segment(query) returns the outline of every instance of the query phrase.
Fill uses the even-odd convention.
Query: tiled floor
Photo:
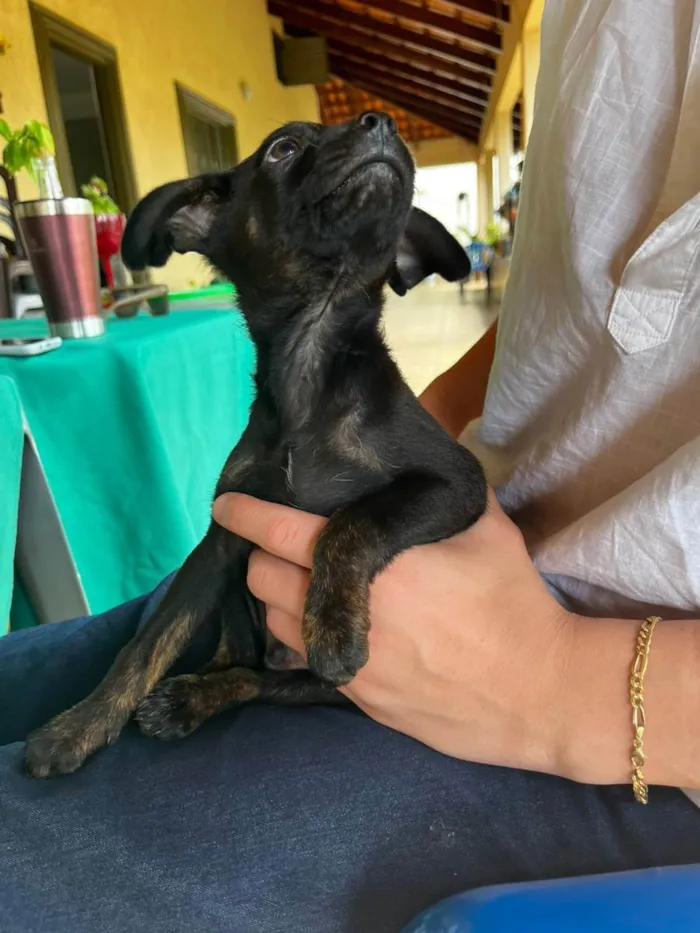
[[[483,286],[470,286],[465,290],[464,301],[460,300],[458,285],[439,282],[432,284],[426,281],[402,298],[392,293],[387,302],[384,317],[386,334],[389,345],[410,387],[418,394],[436,376],[447,369],[475,343],[493,321],[498,311],[499,302],[496,296],[488,304]]]

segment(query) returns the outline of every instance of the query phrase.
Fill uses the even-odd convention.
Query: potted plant
[[[81,185],[81,193],[83,197],[90,201],[95,216],[120,215],[121,211],[115,202],[109,194],[107,183],[98,176],[92,176],[87,184]]]
[[[27,172],[39,188],[39,196],[43,199],[61,199],[63,194],[55,163],[55,145],[52,133],[46,125],[34,120],[29,121],[18,130],[12,132],[7,121],[0,119],[0,135],[5,141],[3,152],[3,165],[13,177],[23,170]]]
[[[111,291],[114,287],[114,277],[111,262],[112,257],[118,255],[125,226],[126,218],[110,195],[105,181],[97,176],[93,176],[87,184],[81,186],[81,193],[90,203],[95,216],[98,254],[104,273],[107,286]]]
[[[494,248],[502,241],[502,236],[501,227],[499,223],[492,221],[487,226],[484,241],[490,247]]]
[[[100,285],[94,216],[90,202],[83,198],[64,198],[56,166],[54,141],[50,129],[39,121],[31,120],[14,132],[4,120],[0,120],[0,135],[5,141],[2,156],[3,166],[12,177],[25,170],[38,186],[39,197],[35,200],[18,202],[14,207],[20,233],[38,285],[51,332],[65,338],[96,336],[104,332],[104,324],[100,312]]]

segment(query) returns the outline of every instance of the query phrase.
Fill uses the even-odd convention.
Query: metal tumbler
[[[100,336],[104,331],[104,322],[101,313],[100,282],[94,214],[90,202],[82,197],[18,202],[15,207],[21,234],[39,287],[51,333],[62,338],[78,338]]]

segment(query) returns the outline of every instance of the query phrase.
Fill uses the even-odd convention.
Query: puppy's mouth
[[[405,182],[405,173],[398,161],[385,156],[369,158],[351,168],[331,190],[325,193],[318,199],[317,203],[321,203],[332,197],[350,189],[360,187],[368,183],[397,182],[402,186]]]

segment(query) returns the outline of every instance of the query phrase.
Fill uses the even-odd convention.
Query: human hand
[[[468,532],[435,544],[414,548],[400,555],[376,580],[371,589],[370,661],[342,691],[374,719],[456,758],[557,773],[563,773],[561,697],[566,693],[573,620],[550,595],[533,566],[519,532],[491,495],[488,513]],[[326,519],[233,493],[216,500],[213,516],[220,524],[259,546],[249,561],[248,586],[267,606],[267,624],[276,637],[303,655],[301,621],[314,545]]]

